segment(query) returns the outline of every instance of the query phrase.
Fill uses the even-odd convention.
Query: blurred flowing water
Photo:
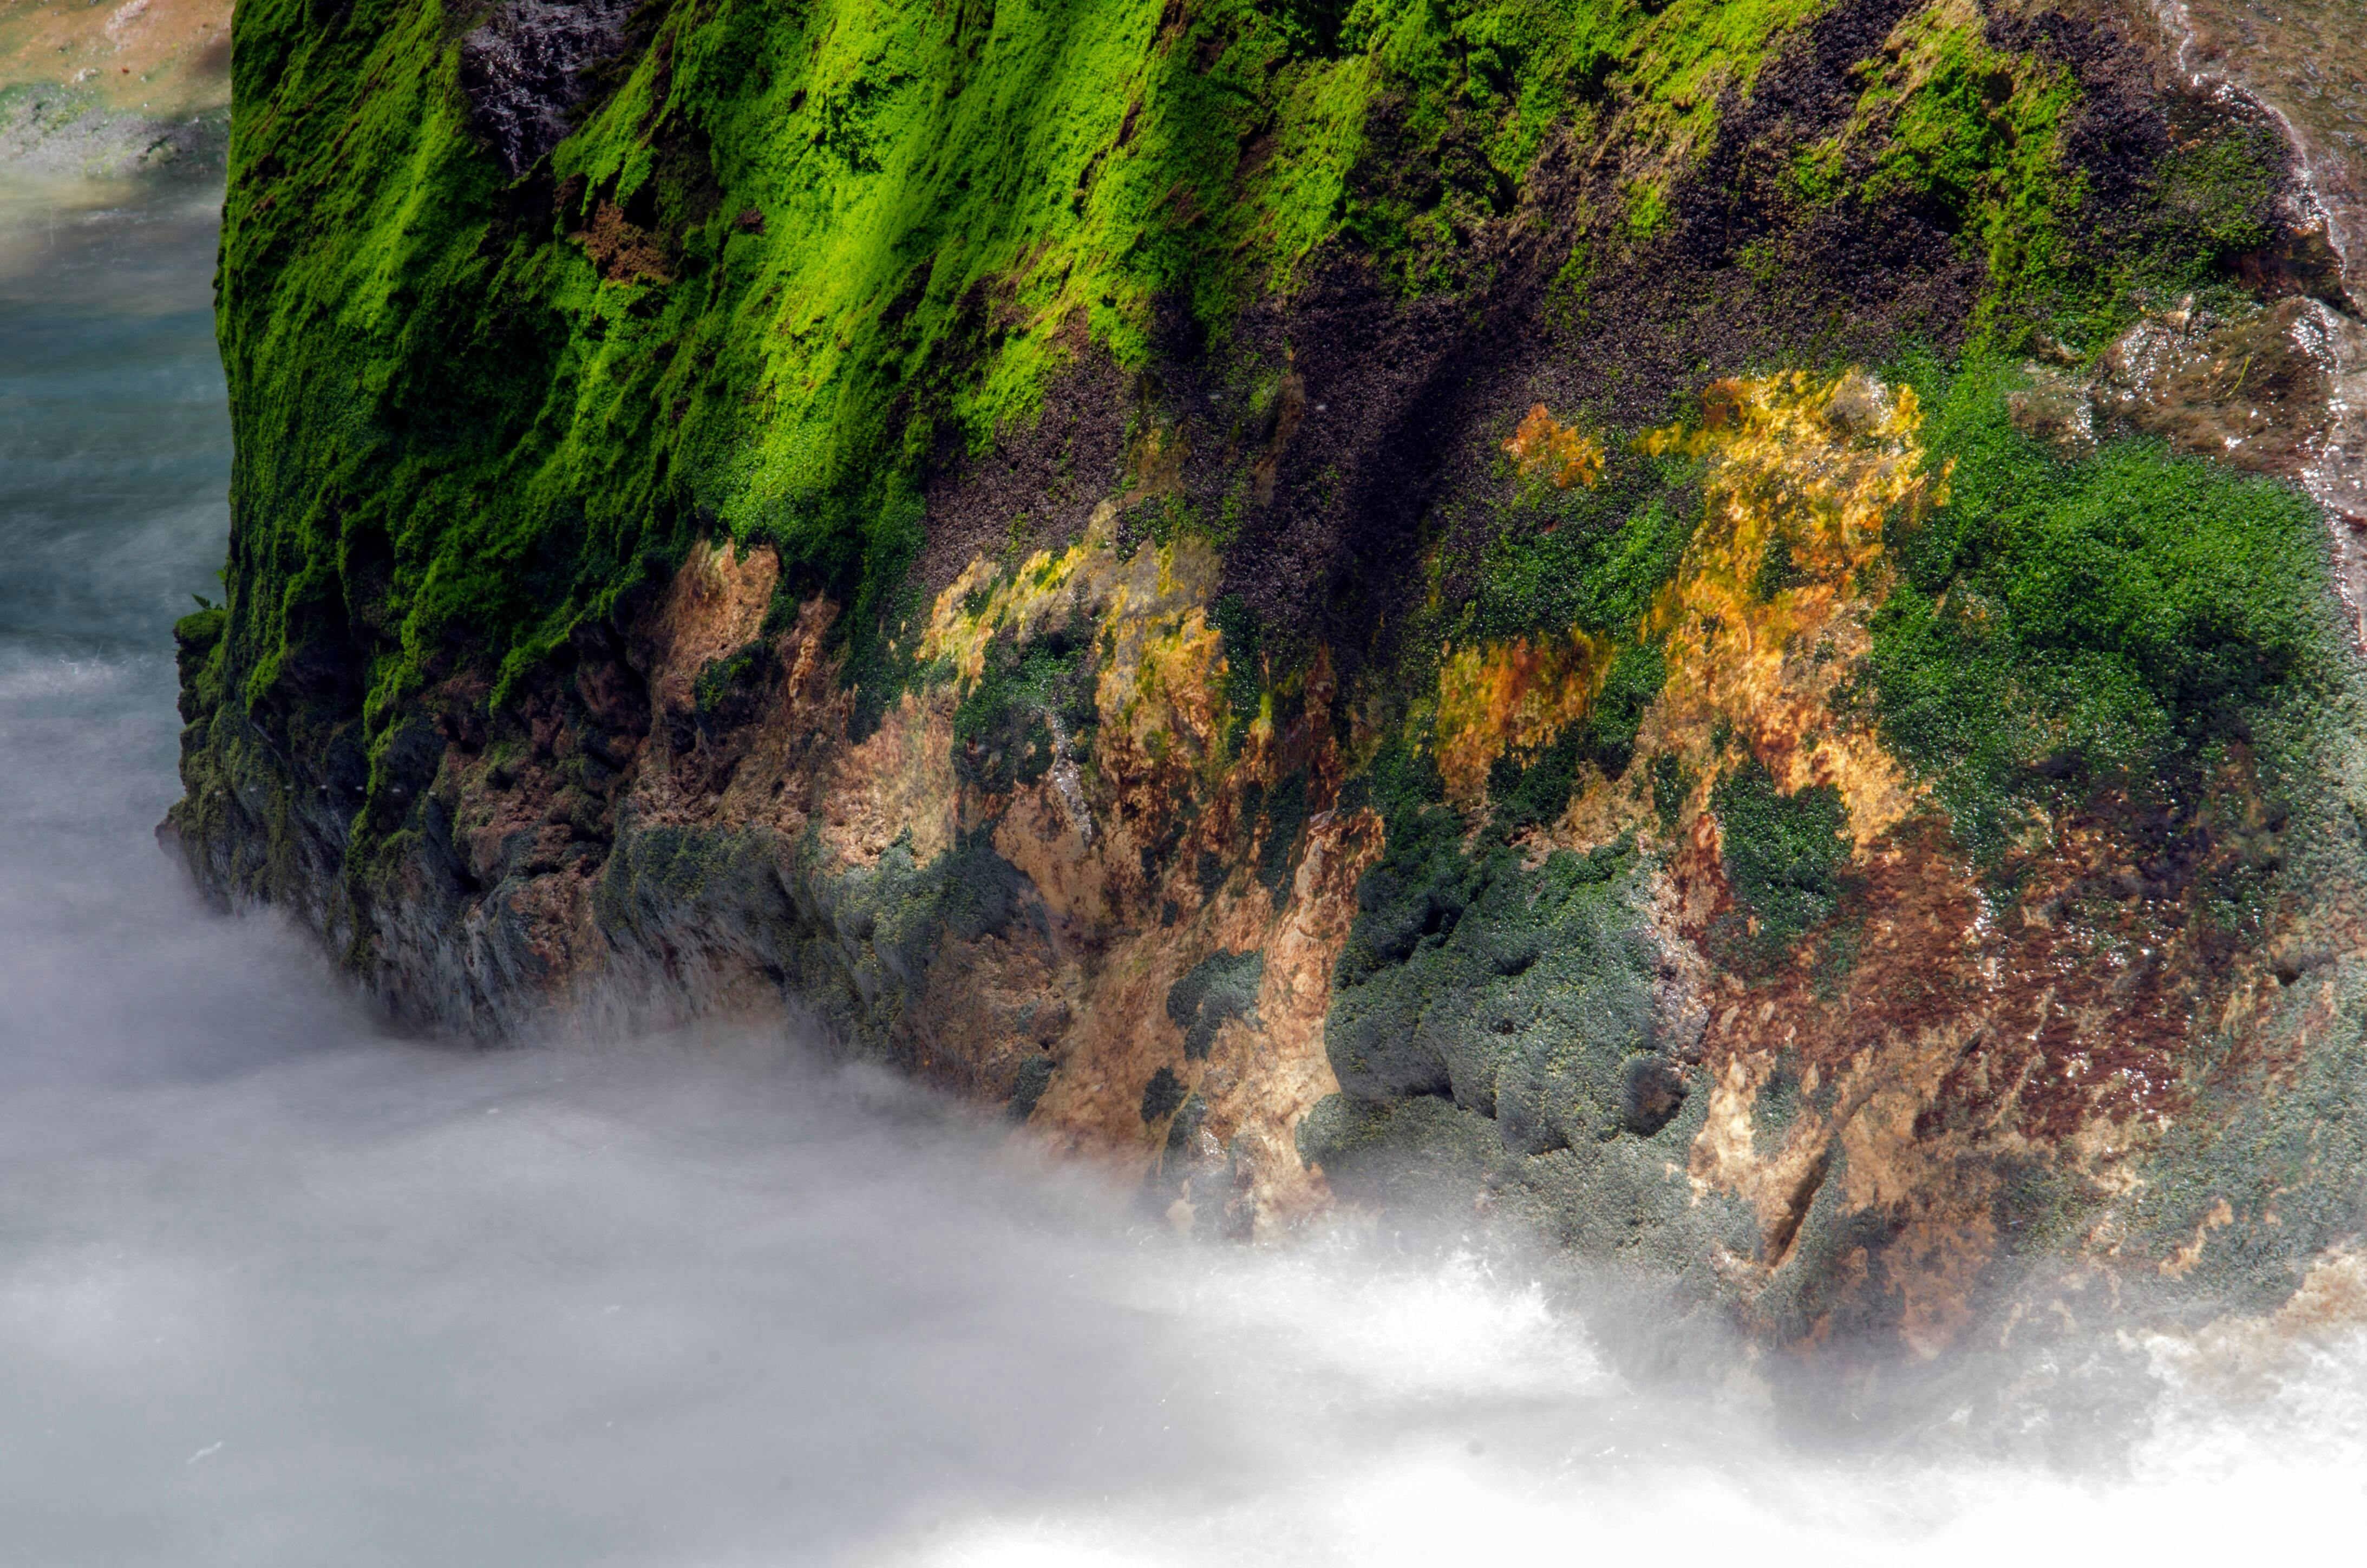
[[[1092,1172],[1037,1169],[976,1118],[785,1041],[717,1034],[605,1049],[440,1050],[382,1037],[308,946],[268,918],[219,919],[201,911],[149,836],[176,789],[169,623],[214,585],[227,523],[228,430],[210,331],[211,190],[0,192],[0,1564],[1404,1563],[1625,1561],[1737,1550],[1776,1561],[2055,1561],[2108,1551],[2167,1561],[2348,1537],[2367,1513],[2367,1350],[2348,1323],[2238,1355],[2134,1341],[2103,1343],[2096,1368],[1961,1366],[1929,1409],[1865,1419],[1848,1390],[1790,1411],[1748,1358],[1614,1314],[1560,1273],[1457,1238],[1352,1226],[1259,1251],[1176,1242]]]

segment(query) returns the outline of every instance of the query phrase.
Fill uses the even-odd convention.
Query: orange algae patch
[[[1523,639],[1449,652],[1441,667],[1436,721],[1436,761],[1449,798],[1460,803],[1477,801],[1485,790],[1490,767],[1500,756],[1534,756],[1567,726],[1584,718],[1602,687],[1614,653],[1614,642],[1575,630],[1562,638]]]
[[[1915,803],[1913,787],[1865,722],[1834,711],[1834,693],[1869,647],[1867,620],[1888,587],[1882,546],[1886,520],[1946,503],[1946,477],[1924,474],[1917,394],[1853,370],[1827,382],[1795,372],[1713,382],[1703,391],[1701,420],[1646,432],[1636,444],[1651,456],[1682,453],[1704,460],[1704,509],[1678,570],[1628,640],[1571,631],[1446,651],[1442,657],[1434,713],[1435,756],[1449,799],[1468,806],[1484,797],[1489,771],[1499,757],[1533,756],[1591,710],[1622,641],[1659,643],[1666,659],[1667,679],[1637,734],[1637,755],[1680,754],[1704,778],[1733,764],[1729,736],[1768,767],[1784,792],[1829,782],[1840,788],[1860,847],[1904,818]],[[1601,451],[1536,405],[1506,446],[1525,472],[1591,484],[1600,472]]]
[[[1523,479],[1545,479],[1560,490],[1580,483],[1591,490],[1600,483],[1604,464],[1603,451],[1594,440],[1553,419],[1543,403],[1536,403],[1511,437],[1502,443],[1502,449],[1511,455]]]
[[[1853,370],[1826,384],[1796,372],[1714,382],[1704,391],[1702,422],[1648,432],[1637,445],[1653,456],[1681,450],[1707,460],[1704,515],[1674,579],[1659,592],[1641,634],[1662,644],[1668,675],[1637,749],[1682,752],[1716,767],[1721,734],[1730,730],[1771,769],[1784,792],[1828,782],[1840,789],[1860,846],[1903,818],[1913,804],[1910,785],[1867,725],[1833,712],[1833,691],[1868,647],[1866,620],[1888,585],[1882,557],[1885,519],[1945,503],[1946,474],[1926,476],[1916,435],[1922,417],[1915,392]]]

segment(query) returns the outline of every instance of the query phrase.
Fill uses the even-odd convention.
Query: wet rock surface
[[[2367,35],[2347,0],[2307,0],[2269,6],[2251,0],[2175,0],[2157,6],[2178,69],[2199,80],[2248,93],[2271,108],[2291,138],[2306,180],[2291,236],[2260,256],[2261,271],[2280,287],[2297,289],[2336,308],[2330,329],[2333,418],[2321,452],[2305,473],[2306,482],[2340,524],[2334,540],[2355,623],[2367,642],[2367,549],[2358,536],[2367,526]]]
[[[2340,321],[2331,309],[2316,299],[2288,298],[2248,318],[2219,324],[2179,312],[2142,324],[2111,346],[2101,361],[2093,398],[2098,414],[2168,441],[2179,450],[2206,455],[2251,471],[2299,479],[2326,453],[2338,417],[2332,407]]]
[[[572,116],[589,91],[584,74],[614,54],[622,43],[633,0],[504,0],[482,24],[464,37],[459,50],[459,81],[480,130],[511,175],[522,174],[567,135]]]

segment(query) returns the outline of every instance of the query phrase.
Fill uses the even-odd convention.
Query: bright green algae
[[[2022,375],[1991,362],[1934,383],[1928,461],[1950,468],[1952,500],[1894,542],[1901,577],[1877,618],[1865,686],[1887,744],[1937,785],[1938,797],[1969,846],[1994,855],[2024,808],[2072,801],[2102,786],[2125,791],[2148,806],[2194,795],[2208,759],[2231,742],[2249,740],[2258,716],[2327,690],[2339,654],[2317,508],[2295,490],[2168,451],[2158,441],[2123,438],[2074,460],[2013,427],[2005,399]]]
[[[1637,211],[1579,214],[1567,289],[1641,256],[1721,122],[1814,5],[1440,5],[885,6],[645,6],[569,141],[514,182],[477,141],[455,77],[458,40],[479,14],[367,2],[341,15],[263,0],[242,9],[220,320],[239,437],[229,606],[183,624],[196,713],[224,701],[379,767],[427,685],[474,672],[496,704],[709,530],[776,544],[790,593],[832,592],[859,682],[890,684],[925,528],[920,486],[957,455],[1033,420],[1050,379],[1088,354],[1151,366],[1160,312],[1183,309],[1219,349],[1243,307],[1332,256],[1361,256],[1406,294],[1481,288],[1471,234],[1510,210],[1555,137],[1625,148]],[[2272,176],[2256,130],[2192,134],[2155,163],[2102,251],[2066,229],[2087,192],[2062,140],[2080,97],[2064,66],[1931,9],[1897,28],[1837,131],[1790,152],[1784,224],[1903,199],[1940,212],[1985,277],[1964,358],[1894,366],[1933,406],[1932,461],[1954,461],[1956,503],[1897,546],[1906,574],[1883,619],[1863,699],[1974,843],[1991,844],[2050,758],[2128,777],[2191,757],[2306,664],[2316,539],[2298,497],[2130,442],[2067,464],[2008,426],[2012,348],[2044,332],[2091,352],[2108,331],[2181,289],[2225,289],[2228,257],[2258,241]],[[1698,494],[1685,461],[1641,460],[1611,426],[1612,471],[1598,489],[1483,484],[1444,502],[1487,540],[1461,597],[1415,619],[1448,642],[1568,629],[1627,639],[1690,537]],[[1494,781],[1510,820],[1542,821],[1580,760],[1618,774],[1659,681],[1656,651],[1630,644],[1586,730]],[[1231,597],[1214,610],[1236,653],[1227,701],[1244,715],[1264,699],[1255,618]],[[1000,675],[964,709],[965,738],[1000,730]],[[1051,652],[997,655],[1031,691]],[[1013,766],[1041,768],[1046,737],[1013,733]],[[403,817],[373,782],[366,829]],[[1272,399],[1273,367],[1242,361],[1239,372]]]
[[[457,40],[473,14],[383,0],[338,12],[270,0],[241,8],[221,317],[240,442],[228,659],[246,701],[270,706],[290,654],[355,621],[375,635],[368,727],[382,745],[399,700],[460,664],[492,666],[504,687],[710,527],[777,543],[793,577],[848,599],[858,650],[912,608],[900,585],[921,540],[917,483],[929,463],[1033,415],[1047,380],[1092,342],[1127,365],[1145,362],[1155,303],[1178,299],[1218,333],[1250,296],[1290,282],[1317,247],[1342,233],[1414,289],[1453,283],[1469,220],[1498,212],[1556,127],[1595,128],[1614,85],[1636,93],[1644,120],[1702,132],[1719,85],[1746,85],[1775,34],[1806,6],[1410,5],[1267,10],[1225,3],[1172,14],[1158,0],[1006,6],[651,5],[634,17],[638,58],[547,165],[512,183],[476,142],[454,76]],[[597,266],[578,233],[606,204],[624,218],[655,267]],[[1444,169],[1430,189],[1353,176],[1384,123],[1394,165]]]

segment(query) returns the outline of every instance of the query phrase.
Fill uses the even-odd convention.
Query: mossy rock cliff
[[[291,909],[402,1018],[488,1033],[568,1015],[626,1028],[705,1010],[769,1016],[1007,1108],[1029,1137],[1137,1161],[1148,1198],[1180,1225],[1239,1235],[1419,1191],[1535,1228],[1775,1339],[1929,1355],[1984,1323],[2271,1311],[2360,1237],[2367,1091],[2362,664],[2327,517],[2301,483],[2327,439],[2335,343],[2352,318],[2274,119],[2238,96],[2181,86],[2137,12],[1972,0],[244,0],[218,309],[237,439],[227,602],[181,624],[186,794],[164,830],[216,896]]]

